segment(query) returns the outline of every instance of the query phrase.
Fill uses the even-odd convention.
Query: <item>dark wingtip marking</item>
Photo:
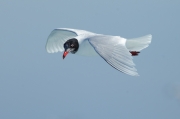
[[[131,56],[139,56],[137,55],[141,52],[135,51],[131,51],[129,52],[133,55]]]

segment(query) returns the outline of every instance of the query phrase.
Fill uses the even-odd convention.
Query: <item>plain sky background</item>
[[[29,1],[21,0],[0,0],[0,119],[180,119],[180,113],[180,54],[180,4],[179,0],[138,0],[134,1],[122,0],[52,0],[33,0]],[[45,49],[46,40],[51,31],[55,28],[61,27],[82,29],[97,33],[111,35],[119,35],[126,38],[134,38],[149,34],[153,35],[152,43],[148,48],[142,51],[138,57],[134,57],[134,61],[140,77],[133,77],[122,73],[116,70],[109,65],[100,57],[86,57],[75,55],[68,55],[63,61],[62,53],[48,54]]]

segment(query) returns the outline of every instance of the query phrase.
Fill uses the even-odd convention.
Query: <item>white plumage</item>
[[[59,29],[54,29],[49,36],[46,45],[46,49],[48,53],[54,53],[59,51],[62,52],[64,51],[64,46],[63,46],[66,41],[72,38],[76,38],[77,39],[79,44],[79,48],[76,54],[88,56],[99,55],[109,64],[116,69],[120,71],[129,75],[136,76],[138,76],[137,70],[135,69],[135,65],[132,60],[132,57],[130,51],[140,51],[145,48],[151,43],[152,35],[148,35],[143,37],[137,38],[132,39],[128,40],[119,36],[114,36],[98,34],[83,30],[64,28],[57,28]]]

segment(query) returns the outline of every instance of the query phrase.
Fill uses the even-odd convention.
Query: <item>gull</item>
[[[49,36],[47,40],[46,47],[47,52],[49,53],[64,52],[63,55],[63,60],[67,55],[68,53],[81,55],[88,56],[93,56],[98,55],[102,57],[108,64],[119,71],[132,76],[139,76],[136,69],[132,59],[133,59],[132,56],[137,56],[141,52],[140,51],[149,46],[150,42],[151,44],[152,35],[150,34],[142,37],[130,39],[127,39],[120,36],[116,36],[99,34],[91,32],[84,30],[75,29],[67,28],[57,28],[52,31]]]

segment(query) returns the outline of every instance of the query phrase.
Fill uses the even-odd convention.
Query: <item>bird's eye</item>
[[[71,44],[71,47],[74,47],[74,44]]]

